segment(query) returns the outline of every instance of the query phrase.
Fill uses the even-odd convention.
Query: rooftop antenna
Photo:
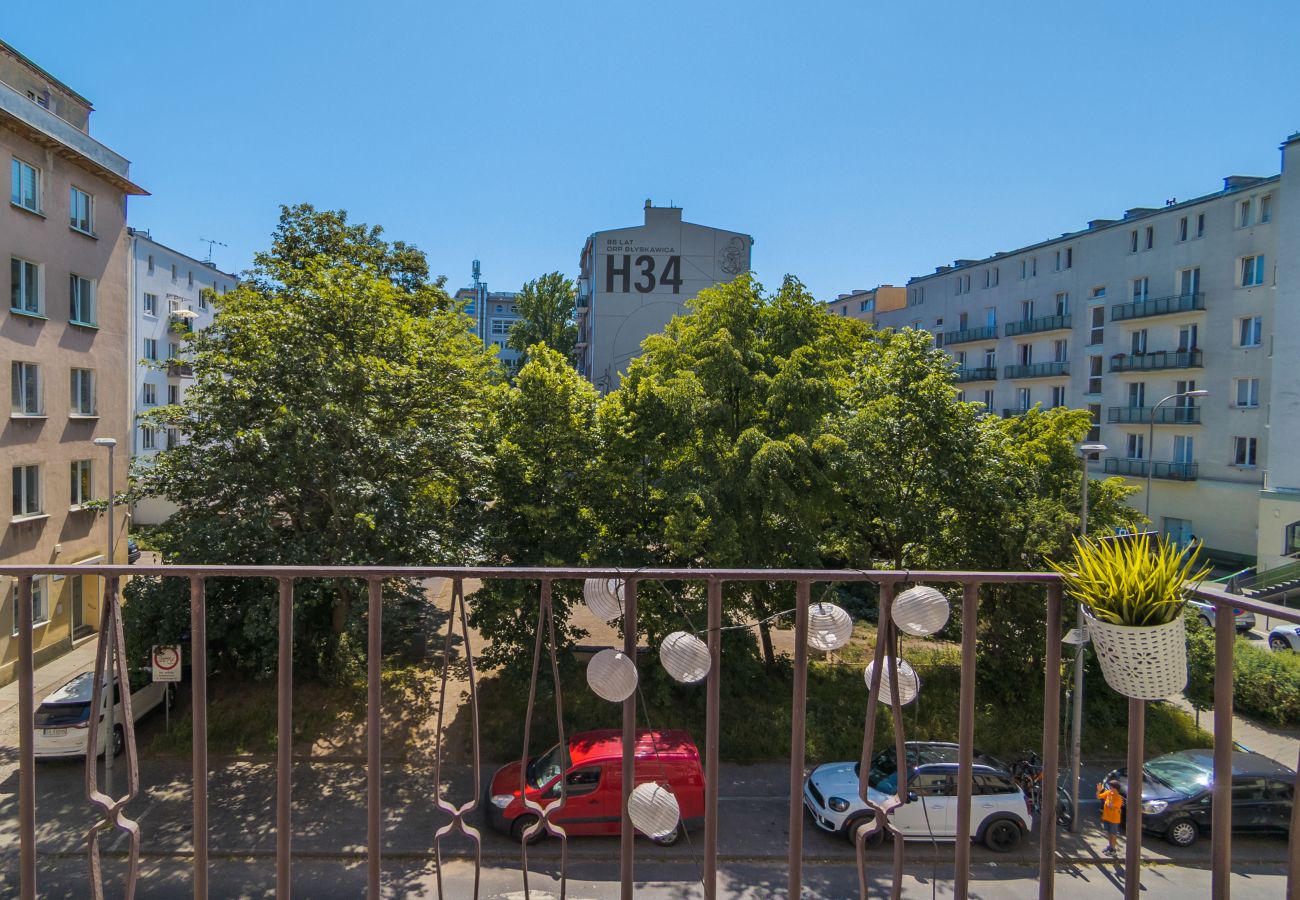
[[[204,262],[209,265],[213,263],[212,257],[213,245],[217,246],[228,247],[228,244],[214,240],[202,238],[200,237],[199,241],[208,244],[208,251],[207,256]]]

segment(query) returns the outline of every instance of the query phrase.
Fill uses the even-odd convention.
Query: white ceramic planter
[[[1165,699],[1181,693],[1186,686],[1188,677],[1185,628],[1182,615],[1165,625],[1141,627],[1121,626],[1103,622],[1093,617],[1085,605],[1084,610],[1087,621],[1087,632],[1097,653],[1106,682],[1120,694],[1134,699],[1149,700]]]

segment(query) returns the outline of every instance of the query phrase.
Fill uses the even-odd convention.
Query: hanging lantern
[[[808,643],[814,650],[829,651],[839,649],[847,644],[852,635],[853,624],[852,619],[846,611],[835,604],[819,602],[810,606],[808,613]]]
[[[905,706],[917,698],[920,688],[920,678],[912,666],[904,660],[899,659],[897,665],[900,704]],[[887,656],[884,660],[884,669],[881,675],[878,697],[880,701],[888,704],[892,702],[891,681],[891,658]],[[865,667],[864,678],[869,690],[872,682],[875,664],[874,660]]]
[[[661,839],[670,836],[678,827],[680,820],[680,811],[678,803],[672,792],[664,785],[648,782],[637,785],[631,792],[628,802],[628,814],[635,828],[650,838]]]
[[[619,579],[594,578],[584,581],[584,601],[589,610],[602,621],[610,623],[624,614],[624,582]]]
[[[697,637],[685,631],[675,631],[663,639],[660,648],[660,660],[665,669],[676,681],[687,684],[698,683],[706,678],[711,668],[711,657],[707,645]]]
[[[621,702],[627,699],[636,689],[638,682],[638,673],[634,662],[622,652],[611,648],[599,651],[589,662],[586,671],[587,682],[595,694],[611,702]]]
[[[926,586],[916,586],[902,593],[894,601],[892,609],[892,619],[899,629],[909,635],[921,637],[935,634],[947,623],[950,613],[950,605],[946,596],[936,589]]]

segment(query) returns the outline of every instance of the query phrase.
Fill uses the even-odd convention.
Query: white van
[[[34,717],[34,755],[38,758],[72,758],[85,755],[89,730],[94,672],[85,672],[77,676],[45,698],[36,710]],[[168,691],[174,689],[174,684],[153,682],[148,671],[133,674],[144,681],[143,687],[131,693],[132,712],[136,721],[163,704]],[[114,678],[114,721],[113,750],[115,756],[124,748],[124,732],[121,727],[125,714]],[[100,720],[98,730],[98,754],[104,754],[108,739],[106,732],[107,690],[101,693]]]

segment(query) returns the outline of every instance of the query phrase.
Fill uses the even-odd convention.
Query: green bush
[[[1236,712],[1277,725],[1292,725],[1300,723],[1300,656],[1290,653],[1273,653],[1255,645],[1245,638],[1237,637],[1234,647],[1233,680],[1233,704]],[[1214,631],[1195,618],[1189,616],[1189,698],[1199,709],[1209,709],[1213,707],[1214,649]]]

